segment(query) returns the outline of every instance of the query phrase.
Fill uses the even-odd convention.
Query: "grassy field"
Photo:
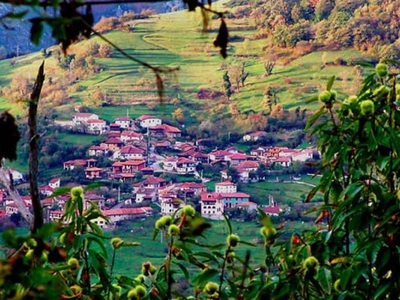
[[[269,195],[272,195],[275,201],[280,205],[287,205],[291,207],[295,202],[300,203],[306,196],[313,187],[296,183],[274,182],[260,182],[256,183],[251,183],[241,186],[240,190],[251,195],[251,199],[261,205],[265,205],[269,204],[268,199]]]
[[[118,252],[115,263],[115,274],[136,276],[140,273],[141,263],[145,261],[150,261],[157,267],[161,266],[167,254],[167,245],[166,240],[159,235],[155,240],[151,240],[155,221],[155,217],[127,223],[124,227],[111,232],[107,235],[118,236],[127,241],[141,242],[141,246],[122,248]],[[259,232],[261,225],[256,221],[243,223],[243,222],[232,221],[232,228],[233,232],[239,235],[242,240],[249,242],[256,242],[261,236]],[[219,244],[225,242],[228,230],[225,221],[211,221],[212,228],[207,231],[206,235],[207,239],[199,238],[199,241],[210,244]],[[262,244],[259,244],[254,247],[243,245],[239,245],[236,251],[237,255],[244,257],[246,250],[251,250],[251,264],[256,265],[262,263],[264,258],[264,248]],[[299,222],[288,222],[285,227],[284,231],[284,237],[290,236],[294,231],[298,232],[309,227],[309,224],[303,224]],[[107,242],[109,253],[111,253],[111,247]]]
[[[200,13],[190,13],[182,11],[155,16],[146,21],[137,21],[133,32],[115,31],[105,34],[105,36],[134,57],[156,66],[172,66],[179,67],[179,71],[165,76],[165,92],[172,98],[179,98],[201,106],[196,108],[187,107],[187,115],[195,113],[200,117],[205,115],[201,112],[217,103],[197,99],[196,94],[199,89],[204,88],[222,91],[222,76],[225,71],[224,65],[237,64],[242,60],[246,63],[246,72],[250,73],[245,87],[233,95],[231,101],[237,101],[239,109],[243,112],[250,110],[260,111],[265,109],[262,104],[264,88],[268,85],[280,86],[281,90],[278,94],[279,102],[286,108],[306,107],[315,108],[317,104],[306,104],[305,100],[323,89],[328,78],[334,74],[342,78],[334,85],[341,96],[352,92],[347,86],[352,86],[355,78],[352,66],[334,66],[329,64],[321,70],[322,60],[330,62],[340,57],[346,59],[361,56],[355,50],[319,52],[313,52],[287,63],[279,60],[272,75],[264,77],[262,60],[254,57],[263,55],[262,48],[268,41],[253,39],[254,30],[245,24],[251,24],[251,20],[228,19],[228,27],[232,28],[230,36],[246,39],[246,46],[243,41],[230,43],[229,57],[225,60],[220,57],[218,50],[212,46],[220,20],[212,20],[210,33],[201,32],[202,27]],[[107,120],[126,113],[126,108],[131,107],[130,113],[132,117],[145,113],[170,116],[175,107],[171,105],[159,105],[155,88],[155,74],[114,51],[111,58],[96,59],[103,67],[102,71],[84,79],[78,80],[81,89],[72,93],[73,100],[69,104],[83,103],[94,91],[99,90],[115,98],[118,103],[123,104],[122,108],[98,108],[93,110]],[[36,76],[37,69],[43,58],[38,52],[18,57],[16,64],[12,67],[9,60],[0,61],[0,85],[6,87],[15,74],[20,73],[32,79]],[[12,109],[12,112],[18,112],[16,105],[0,98],[0,109]],[[55,68],[56,62],[53,56],[45,59],[46,70]],[[71,47],[71,53],[75,50],[86,46],[89,41],[83,41]],[[154,101],[158,110],[150,112],[146,105]],[[146,78],[150,84],[144,87],[137,82]],[[250,58],[243,58],[244,53]],[[189,122],[194,118],[186,118]]]

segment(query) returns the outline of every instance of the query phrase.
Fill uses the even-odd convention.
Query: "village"
[[[105,138],[102,142],[89,148],[85,157],[62,162],[64,171],[83,170],[86,182],[116,182],[128,184],[130,188],[129,196],[121,200],[119,192],[118,199],[107,198],[103,195],[89,191],[85,195],[85,208],[95,202],[109,222],[100,217],[93,222],[102,228],[113,228],[119,221],[150,216],[154,214],[171,215],[189,202],[197,201],[199,211],[203,217],[218,220],[223,219],[223,213],[232,208],[238,208],[250,212],[255,211],[259,205],[251,200],[251,195],[238,190],[238,183],[245,183],[261,180],[273,168],[283,170],[290,167],[295,162],[303,163],[319,154],[315,148],[293,149],[286,147],[255,147],[247,153],[233,146],[222,149],[207,149],[205,139],[200,139],[193,142],[186,141],[179,128],[163,123],[162,119],[149,115],[143,115],[136,119],[132,119],[127,116],[118,117],[110,125],[96,114],[77,112],[68,126],[70,131],[94,135],[100,135]],[[63,183],[58,176],[39,187],[46,221],[58,221],[62,216],[64,207],[69,195],[51,196]],[[204,177],[201,165],[220,166],[220,182],[216,182],[214,190],[208,190],[206,184],[210,179]],[[4,190],[0,195],[1,210],[0,217],[9,216],[18,212],[17,206],[9,195]],[[268,203],[261,208],[268,214],[277,216],[284,211],[271,195],[265,195]],[[175,174],[183,176],[192,176],[196,181],[170,182],[160,174]],[[267,133],[261,130],[243,135],[243,141],[256,141]],[[106,158],[108,162],[106,167],[100,167],[96,165],[100,158]],[[29,196],[21,196],[29,209],[31,202]],[[20,180],[18,173],[14,171],[14,180]],[[295,175],[292,180],[300,180]]]

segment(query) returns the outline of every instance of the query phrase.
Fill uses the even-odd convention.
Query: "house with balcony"
[[[139,148],[132,145],[126,145],[128,146],[123,146],[120,150],[115,152],[113,156],[115,158],[113,159],[132,160],[143,160],[144,158],[145,151]]]
[[[89,160],[81,159],[77,159],[73,160],[65,161],[63,164],[63,169],[66,170],[72,170],[76,168],[77,167],[94,167],[96,164],[96,160],[88,159]]]
[[[100,146],[104,147],[108,150],[107,151],[115,152],[119,150],[123,147],[124,143],[119,139],[115,138],[108,138],[106,141],[102,142]]]
[[[160,205],[161,210],[161,214],[166,215],[171,215],[175,212],[180,208],[184,207],[185,203],[181,200],[178,200],[178,194],[174,192],[167,192],[163,193],[159,193],[158,201]]]
[[[201,215],[205,218],[213,219],[218,220],[222,220],[223,218],[224,207],[222,199],[219,193],[211,193],[205,192],[207,193],[203,193],[202,192],[200,201],[201,205]]]
[[[180,174],[188,174],[193,173],[195,172],[197,163],[195,161],[185,158],[178,158],[177,162],[176,163],[176,171]]]
[[[107,132],[107,124],[105,120],[97,119],[90,119],[83,123],[86,127],[86,132],[89,133],[98,135],[103,134]]]
[[[240,153],[236,153],[227,157],[227,160],[230,164],[231,167],[236,166],[248,160],[248,156],[245,154]]]
[[[218,193],[236,193],[237,191],[237,185],[228,180],[229,181],[220,182],[215,184],[215,192]]]
[[[85,177],[88,179],[99,179],[103,177],[105,170],[103,168],[93,167],[89,167],[84,170],[85,172]]]
[[[96,145],[92,145],[88,150],[88,156],[93,156],[97,157],[106,155],[108,150],[107,149],[105,146]]]
[[[114,123],[120,126],[120,128],[127,129],[131,128],[133,123],[133,121],[130,117],[126,116],[121,116],[123,117],[119,117],[114,120]]]
[[[142,141],[143,139],[143,134],[132,131],[127,130],[123,130],[125,131],[122,131],[120,139],[125,143],[129,143],[135,141]]]

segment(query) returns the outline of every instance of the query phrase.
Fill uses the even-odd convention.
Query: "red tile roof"
[[[143,115],[139,117],[138,116],[137,120],[142,121],[150,119],[159,119],[159,118],[149,115]]]
[[[272,214],[279,214],[280,212],[281,211],[279,206],[267,206],[269,207],[265,207],[263,208],[264,212]]]
[[[149,213],[153,211],[154,210],[150,207],[142,207],[138,208],[126,208],[110,209],[102,212],[106,216],[125,215],[133,215]]]

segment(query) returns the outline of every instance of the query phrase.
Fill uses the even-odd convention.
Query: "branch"
[[[37,76],[30,99],[29,104],[29,113],[28,117],[29,135],[30,138],[29,143],[29,175],[30,191],[32,202],[33,212],[34,216],[33,225],[31,229],[32,233],[35,233],[43,224],[43,210],[41,204],[39,195],[38,182],[38,143],[37,122],[37,111],[41,92],[44,80],[45,80],[44,69],[44,60],[39,68]]]

